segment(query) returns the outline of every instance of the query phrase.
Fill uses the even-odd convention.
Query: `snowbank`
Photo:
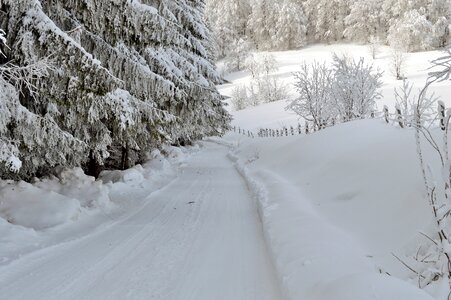
[[[142,165],[137,165],[125,171],[103,171],[98,181],[91,176],[86,176],[80,168],[58,170],[57,175],[35,180],[32,184],[24,182],[5,181],[0,180],[0,265],[10,262],[20,256],[35,250],[94,233],[100,227],[104,228],[133,213],[145,204],[146,198],[153,192],[162,188],[177,176],[179,168],[183,167],[191,153],[199,148],[196,146],[189,148],[164,147],[164,155],[158,150],[149,153],[147,161]]]
[[[313,300],[338,299],[354,300],[371,299],[433,299],[413,284],[384,274],[389,273],[408,280],[408,274],[403,265],[391,257],[391,251],[401,256],[417,250],[419,231],[427,232],[432,221],[427,201],[423,198],[424,192],[416,158],[413,133],[408,130],[402,130],[371,120],[344,124],[310,135],[271,139],[248,139],[231,135],[227,137],[230,142],[240,138],[239,146],[230,156],[256,196],[266,237],[281,283],[290,299],[309,299]]]
[[[0,217],[15,225],[20,225],[29,228],[40,230],[60,225],[70,220],[75,220],[78,216],[81,210],[80,203],[76,200],[51,191],[45,191],[25,182],[9,182],[0,187]]]

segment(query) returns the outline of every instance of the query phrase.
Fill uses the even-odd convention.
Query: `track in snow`
[[[46,300],[59,299],[117,299],[208,300],[269,300],[282,299],[264,242],[256,208],[243,181],[227,158],[227,149],[219,145],[207,143],[205,148],[195,155],[178,179],[164,189],[152,195],[143,209],[126,220],[116,223],[107,229],[76,241],[45,249],[26,256],[9,265],[0,268],[0,298],[9,300],[22,299]]]

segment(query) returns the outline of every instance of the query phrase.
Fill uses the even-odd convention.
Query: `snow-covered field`
[[[317,61],[331,63],[333,54],[346,55],[358,59],[363,57],[366,63],[372,64],[383,72],[381,92],[383,96],[377,106],[378,110],[382,111],[384,105],[388,106],[392,113],[395,105],[395,98],[394,89],[401,87],[402,81],[396,79],[392,71],[392,49],[388,47],[381,47],[376,59],[372,59],[367,46],[361,46],[349,44],[335,44],[333,45],[317,45],[309,46],[301,50],[278,52],[270,52],[277,62],[278,71],[271,73],[280,78],[290,91],[291,96],[295,98],[296,94],[293,86],[294,80],[293,73],[300,70],[301,63]],[[235,124],[247,130],[254,130],[261,127],[278,128],[298,124],[298,117],[293,113],[284,109],[288,105],[284,100],[260,105],[240,111],[234,112]],[[405,67],[403,73],[407,81],[414,85],[413,92],[418,95],[417,90],[423,87],[431,70],[431,61],[444,55],[441,51],[430,51],[405,54]],[[231,97],[233,88],[238,85],[249,84],[252,79],[249,71],[242,71],[227,75],[226,79],[231,83],[219,87],[220,93]],[[449,82],[434,83],[430,90],[440,97],[447,107],[451,107],[451,100],[449,96],[451,89]],[[229,104],[229,110],[234,111],[233,105]],[[257,56],[267,54],[257,52]]]
[[[449,292],[448,280],[437,280],[423,289],[418,289],[418,278],[397,257],[410,266],[421,268],[411,257],[427,254],[428,236],[434,236],[433,220],[418,164],[413,131],[392,126],[377,119],[357,121],[338,125],[313,134],[273,138],[251,138],[231,132],[223,138],[210,138],[190,148],[166,148],[163,154],[156,151],[150,154],[148,162],[126,171],[104,172],[98,182],[82,174],[81,170],[61,170],[58,177],[36,180],[33,184],[0,180],[0,299],[79,299],[246,300],[250,299],[293,300],[360,300],[373,299],[396,300],[446,300]],[[288,86],[293,83],[292,72],[297,70],[301,61],[330,59],[332,51],[370,58],[366,47],[349,45],[316,46],[301,50],[273,53],[280,67],[276,73]],[[279,101],[233,113],[234,125],[250,130],[266,127],[276,128],[298,123],[297,116],[285,111],[286,101]],[[440,56],[439,51],[409,54],[405,76],[420,88],[426,79],[430,60]],[[395,80],[387,67],[390,49],[385,47],[373,64],[384,70],[383,100],[377,106],[394,106],[393,88],[401,83]],[[219,88],[228,95],[234,85],[251,81],[247,71],[228,75],[230,83]],[[432,87],[450,107],[451,99],[445,99],[451,88],[448,81]],[[425,146],[425,158],[431,162],[431,173],[439,173],[434,152]]]

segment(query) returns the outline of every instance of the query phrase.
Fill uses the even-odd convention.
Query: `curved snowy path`
[[[100,299],[229,300],[263,300],[282,299],[265,246],[256,209],[245,184],[226,156],[228,149],[219,145],[207,143],[205,148],[195,154],[178,179],[164,189],[152,195],[143,209],[129,218],[80,240],[45,249],[23,257],[9,265],[0,268],[0,298],[9,300],[20,299],[84,299]]]

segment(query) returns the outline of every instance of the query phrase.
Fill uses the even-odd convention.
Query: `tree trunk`
[[[124,170],[130,168],[129,155],[129,148],[127,144],[125,147],[123,145],[122,150],[121,165],[121,169]]]
[[[102,170],[102,166],[99,164],[95,158],[93,149],[92,151],[91,149],[89,156],[89,160],[88,164],[87,175],[92,176],[96,178],[98,178]]]

